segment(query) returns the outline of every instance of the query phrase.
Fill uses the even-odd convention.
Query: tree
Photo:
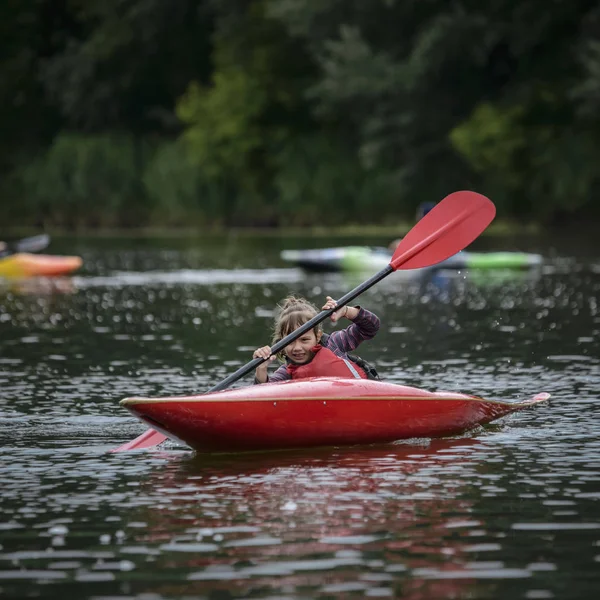
[[[213,16],[208,2],[191,0],[76,0],[71,9],[80,34],[69,36],[63,48],[44,61],[40,68],[40,77],[49,96],[59,109],[68,127],[83,131],[101,131],[120,129],[140,133],[174,131],[179,127],[174,114],[174,102],[182,94],[192,78],[205,82],[210,76],[211,33],[213,26]]]
[[[209,86],[193,81],[178,104],[177,114],[187,126],[184,136],[189,144],[190,151],[199,168],[214,182],[228,182],[231,190],[223,206],[227,223],[277,224],[276,207],[273,201],[273,182],[276,169],[275,158],[285,144],[301,132],[314,127],[303,92],[315,69],[301,45],[288,36],[280,23],[265,16],[263,2],[245,3],[230,1],[214,3],[217,8],[216,30],[214,38],[214,72]]]

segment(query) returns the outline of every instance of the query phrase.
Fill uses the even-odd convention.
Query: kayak
[[[182,442],[201,452],[226,452],[288,449],[292,448],[384,443],[413,438],[434,438],[459,434],[518,410],[530,407],[548,399],[550,394],[541,393],[526,401],[516,402],[489,400],[459,393],[426,390],[382,381],[326,377],[263,384],[199,395],[156,398],[127,397],[120,403],[134,415],[171,439]]]
[[[81,267],[82,263],[81,257],[77,256],[64,256],[44,255],[25,253],[16,253],[0,259],[0,277],[12,278],[31,277],[39,276],[46,277],[65,275],[72,272]]]
[[[463,251],[447,259],[438,265],[439,268],[456,269],[527,269],[539,266],[543,263],[543,257],[539,254],[520,252],[475,252]]]
[[[347,246],[330,248],[301,250],[285,250],[281,252],[281,258],[285,261],[290,262],[306,270],[318,272],[350,272],[385,269],[393,254],[386,248],[379,247]],[[538,254],[519,252],[470,252],[464,250],[433,266],[433,268],[444,269],[526,269],[541,265],[543,261],[542,256]]]
[[[353,246],[340,247],[300,250],[283,250],[280,255],[283,260],[294,264],[309,271],[322,272],[358,271],[369,268],[381,268],[389,263],[391,256],[390,252],[385,248]]]

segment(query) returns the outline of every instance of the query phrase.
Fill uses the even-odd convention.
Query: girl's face
[[[321,339],[322,332],[320,330],[316,335],[314,329],[306,332],[292,343],[285,347],[284,352],[287,357],[295,364],[305,364],[311,361],[314,355],[314,354],[311,350]]]

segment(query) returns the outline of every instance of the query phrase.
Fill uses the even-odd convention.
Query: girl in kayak
[[[352,322],[346,329],[328,334],[323,333],[321,325],[317,325],[284,348],[279,357],[287,362],[269,376],[268,366],[277,356],[272,355],[270,346],[261,347],[254,351],[253,358],[262,358],[266,361],[258,366],[255,373],[255,384],[308,377],[329,376],[371,378],[378,378],[375,369],[358,357],[347,354],[366,340],[372,339],[376,334],[380,325],[379,317],[362,307],[345,306],[331,314],[331,321],[336,322],[343,317]],[[313,304],[302,298],[289,296],[279,305],[274,327],[273,345],[316,316],[319,311]],[[322,310],[327,310],[337,307],[337,302],[328,296]]]

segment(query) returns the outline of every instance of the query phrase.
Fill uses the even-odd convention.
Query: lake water
[[[264,599],[399,597],[410,599],[451,598],[594,599],[600,590],[600,357],[599,341],[600,253],[594,239],[483,240],[478,249],[518,249],[544,253],[548,261],[533,272],[393,274],[360,297],[360,303],[381,316],[381,332],[359,352],[376,364],[384,379],[428,389],[459,391],[504,400],[524,399],[544,390],[552,395],[549,402],[460,436],[437,440],[412,440],[389,445],[230,455],[198,455],[172,443],[152,451],[111,454],[107,452],[146,429],[117,403],[127,395],[156,396],[202,392],[251,359],[253,349],[268,342],[274,304],[292,290],[320,303],[327,294],[340,297],[367,277],[308,274],[279,260],[280,249],[332,245],[331,240],[235,237],[187,240],[57,240],[51,251],[82,254],[85,266],[74,278],[57,281],[0,283],[0,598],[157,599],[163,598]]]

